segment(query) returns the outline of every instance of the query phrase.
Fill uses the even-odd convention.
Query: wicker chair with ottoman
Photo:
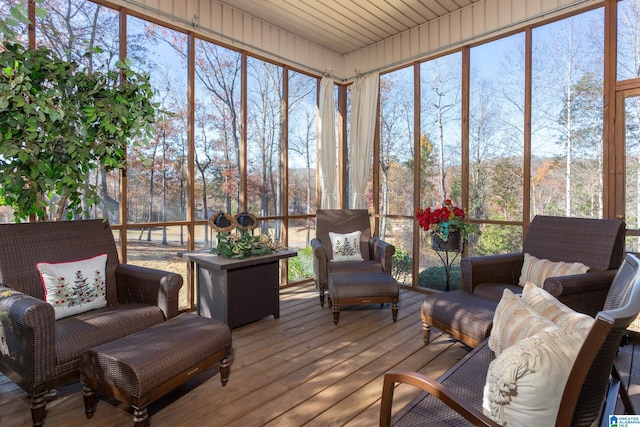
[[[462,258],[461,263],[461,290],[426,295],[421,310],[424,343],[429,343],[431,325],[450,334],[456,339],[472,347],[476,346],[489,336],[492,326],[493,314],[505,288],[517,294],[521,293],[526,282],[530,281],[543,288],[560,301],[576,311],[594,316],[601,310],[615,274],[624,257],[624,222],[620,220],[546,216],[538,215],[532,220],[524,242],[522,252]]]
[[[319,292],[320,304],[324,308],[325,292],[328,288],[329,275],[377,272],[392,273],[392,259],[396,249],[393,245],[376,237],[372,237],[372,231],[369,213],[366,209],[317,209],[316,214],[316,237],[310,241],[313,251],[314,273],[315,284]]]
[[[358,272],[360,273],[338,274],[330,274],[328,280],[329,300],[329,305],[333,312],[334,324],[338,324],[341,305],[368,304],[381,304],[381,308],[386,303],[390,303],[392,308],[392,317],[394,322],[397,320],[399,293],[397,281],[389,274],[384,272]]]
[[[112,229],[105,220],[77,220],[4,224],[0,224],[0,312],[8,313],[0,329],[0,371],[31,396],[32,426],[42,426],[46,412],[46,396],[57,388],[79,380],[82,355],[85,350],[123,337],[164,322],[178,315],[178,294],[183,282],[181,275],[173,273],[120,263]],[[140,351],[144,351],[149,343],[142,341],[137,343]]]
[[[89,349],[83,353],[81,368],[81,381],[84,385],[84,400],[86,417],[90,418],[94,415],[96,406],[96,391],[130,404],[133,409],[134,426],[148,426],[149,420],[147,407],[154,401],[214,364],[219,363],[221,384],[227,385],[230,371],[231,340],[231,331],[227,324],[220,321],[189,314],[182,314],[166,322],[114,341]]]

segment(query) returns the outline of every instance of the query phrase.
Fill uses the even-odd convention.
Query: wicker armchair
[[[476,346],[489,335],[492,325],[493,313],[506,287],[515,293],[521,293],[523,287],[518,284],[526,253],[540,259],[546,259],[556,262],[578,262],[589,266],[589,271],[583,274],[547,278],[542,287],[556,298],[576,311],[595,316],[602,308],[614,276],[624,257],[624,222],[616,220],[545,216],[537,215],[532,221],[524,242],[522,252],[484,256],[469,257],[461,259],[461,290],[427,295],[421,308],[424,343],[429,343],[431,325],[450,334],[455,338],[472,347]]]
[[[347,274],[351,272],[383,272],[391,273],[392,263],[392,257],[395,252],[394,246],[375,237],[371,237],[371,226],[368,211],[364,209],[348,210],[325,210],[319,209],[316,213],[316,238],[312,239],[311,244],[313,251],[315,281],[316,287],[319,291],[320,304],[324,307],[325,293],[328,289],[328,274]],[[329,238],[329,232],[347,233],[361,230],[361,237],[360,248],[364,261],[331,262],[332,254],[331,242]]]
[[[617,220],[546,216],[537,215],[533,218],[526,236],[521,253],[504,254],[463,258],[461,262],[461,290],[498,302],[505,286],[517,293],[521,290],[518,282],[526,253],[540,259],[548,259],[552,261],[579,262],[591,267],[585,275],[577,275],[547,278],[543,287],[562,302],[577,311],[594,316],[601,310],[609,288],[616,273],[624,258],[624,239],[625,225],[623,221]]]
[[[82,353],[88,348],[114,340],[162,322],[178,314],[178,293],[182,283],[181,275],[129,265],[120,264],[112,231],[108,223],[100,220],[46,222],[0,225],[0,310],[9,314],[2,322],[0,333],[5,340],[0,347],[0,369],[3,373],[31,396],[33,426],[42,425],[45,413],[45,394],[57,387],[79,380],[79,370]],[[107,253],[106,272],[106,296],[107,306],[56,320],[53,306],[44,301],[43,285],[36,264],[40,262],[57,263],[80,260]]]
[[[608,416],[613,414],[618,394],[622,399],[627,414],[633,412],[626,390],[621,384],[614,366],[614,361],[623,333],[640,311],[640,267],[638,258],[629,254],[617,273],[608,293],[603,311],[599,312],[596,319],[578,353],[569,374],[557,413],[556,426],[585,426],[600,425],[600,420],[608,421]],[[409,372],[389,372],[384,378],[379,426],[422,426],[479,425],[498,426],[496,422],[484,415],[482,409],[483,391],[490,362],[495,358],[486,341],[475,348],[436,382],[421,374]],[[394,388],[400,383],[407,383],[426,391],[391,418]]]

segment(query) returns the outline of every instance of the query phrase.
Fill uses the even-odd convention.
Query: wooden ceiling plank
[[[232,0],[225,2],[231,6],[238,9],[270,24],[288,31],[334,51],[350,52],[370,43],[377,41],[375,34],[354,33],[350,28],[345,29],[339,20],[319,19],[320,13],[313,10],[298,0],[293,5],[286,1],[280,0],[271,0],[267,2],[249,2],[245,0]]]
[[[392,23],[388,22],[390,18],[383,19],[376,15],[376,11],[372,4],[371,0],[320,0],[316,2],[326,6],[323,10],[329,19],[346,19],[349,23],[344,25],[350,26],[355,30],[366,31],[375,34],[375,38],[379,38],[382,34],[388,34],[384,38],[397,34],[398,30]],[[313,3],[317,0],[311,0]]]
[[[399,24],[393,26],[400,32],[402,32],[419,25],[424,22],[423,18],[410,8],[408,6],[405,1],[390,0],[379,0],[375,1],[371,1],[383,14],[375,14],[378,19],[391,19]]]
[[[431,1],[423,0],[416,0],[418,1],[409,0],[407,6],[415,10],[422,18],[424,23],[434,19],[438,18],[438,16],[430,6]]]
[[[481,0],[214,0],[232,8],[339,54],[346,54],[371,45],[459,10]]]
[[[323,7],[322,2],[315,0],[306,1],[302,0],[283,0],[287,5],[288,10],[295,11],[295,16],[301,19],[300,23],[292,24],[304,30],[307,29],[316,33],[316,38],[335,38],[338,32],[343,43],[351,44],[367,45],[379,41],[380,33],[372,30],[376,29],[370,25],[366,25],[365,21],[358,17],[347,16],[337,11]],[[311,22],[307,19],[308,24],[302,25],[301,23],[305,16],[312,17]],[[331,15],[328,10],[332,11]]]

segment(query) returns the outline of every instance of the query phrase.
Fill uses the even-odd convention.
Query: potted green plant
[[[99,168],[105,171],[124,168],[127,144],[145,143],[152,135],[157,106],[152,100],[154,94],[148,75],[133,71],[128,60],[116,62],[115,67],[105,72],[84,70],[77,63],[64,60],[46,45],[30,49],[19,41],[14,29],[19,22],[29,23],[24,6],[11,7],[11,17],[0,21],[2,44],[0,55],[0,199],[13,208],[15,220],[46,218],[52,199],[56,195],[55,219],[61,219],[65,212],[68,219],[82,213],[83,205],[89,208],[100,203],[102,198],[97,186],[86,181],[88,173]]]
[[[459,207],[453,205],[452,201],[447,199],[441,208],[433,208],[429,207],[425,209],[420,208],[416,210],[416,217],[421,228],[432,235],[432,248],[438,250],[461,250],[463,242],[469,239],[472,234],[479,232],[477,225],[470,222],[466,216],[465,211]]]

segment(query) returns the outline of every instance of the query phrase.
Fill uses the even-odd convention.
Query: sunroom
[[[538,215],[623,219],[626,224],[626,250],[639,252],[640,221],[640,147],[638,135],[640,111],[640,1],[591,0],[293,1],[205,0],[181,2],[120,0],[20,2],[28,6],[35,25],[22,27],[22,40],[32,46],[45,44],[85,67],[106,68],[119,58],[129,58],[134,69],[149,74],[163,114],[158,117],[153,142],[129,149],[125,171],[89,173],[86,179],[99,187],[103,202],[76,217],[107,218],[114,229],[122,262],[174,271],[185,276],[179,307],[192,312],[196,304],[194,269],[177,253],[210,249],[218,237],[207,221],[213,214],[249,212],[257,217],[259,225],[253,233],[267,234],[298,255],[280,262],[282,300],[313,292],[313,264],[310,242],[315,235],[315,211],[321,208],[366,208],[370,213],[374,234],[396,246],[393,275],[405,295],[444,290],[446,278],[444,263],[416,222],[415,209],[440,206],[446,198],[462,208],[481,231],[471,237],[461,257],[519,251],[532,218]],[[44,217],[51,221],[60,213],[54,196]],[[13,222],[13,209],[0,205],[0,221]],[[14,1],[1,0],[0,14],[6,18]],[[458,258],[451,269],[452,287],[459,282]],[[102,48],[91,57],[82,54],[97,47]]]
[[[443,287],[442,265],[415,221],[416,208],[436,207],[448,198],[461,207],[483,232],[470,240],[467,255],[508,252],[519,248],[528,223],[537,214],[625,219],[630,250],[635,249],[638,212],[635,119],[637,56],[633,21],[635,1],[614,2],[572,1],[518,3],[494,1],[453,2],[381,7],[374,2],[347,7],[336,1],[321,16],[304,7],[228,2],[188,3],[185,9],[167,3],[124,2],[46,3],[37,5],[50,12],[37,18],[32,32],[24,25],[23,40],[49,44],[66,57],[96,68],[112,65],[118,55],[132,59],[132,67],[150,73],[157,100],[166,114],[159,118],[153,143],[129,151],[126,174],[97,172],[86,179],[98,185],[104,202],[83,215],[108,219],[116,230],[124,262],[158,265],[186,274],[184,263],[175,256],[178,251],[208,248],[216,239],[206,220],[220,211],[234,215],[245,210],[260,218],[258,230],[299,251],[283,278],[282,286],[310,280],[312,274],[310,248],[316,208],[368,208],[376,235],[396,245],[396,279],[415,289]],[[351,142],[362,130],[352,130],[354,85],[369,78],[379,80],[379,93],[367,111],[371,142],[360,146]],[[317,146],[318,108],[323,78],[336,103],[330,115],[335,128],[328,161]],[[193,306],[191,286],[184,288],[184,307]],[[81,55],[97,45],[103,50],[89,59]],[[627,128],[614,126],[615,117],[625,117]],[[12,221],[12,210],[3,207],[3,221]],[[56,218],[56,205],[52,200],[48,218]],[[359,165],[353,158],[370,159]],[[7,15],[11,1],[1,9]]]

